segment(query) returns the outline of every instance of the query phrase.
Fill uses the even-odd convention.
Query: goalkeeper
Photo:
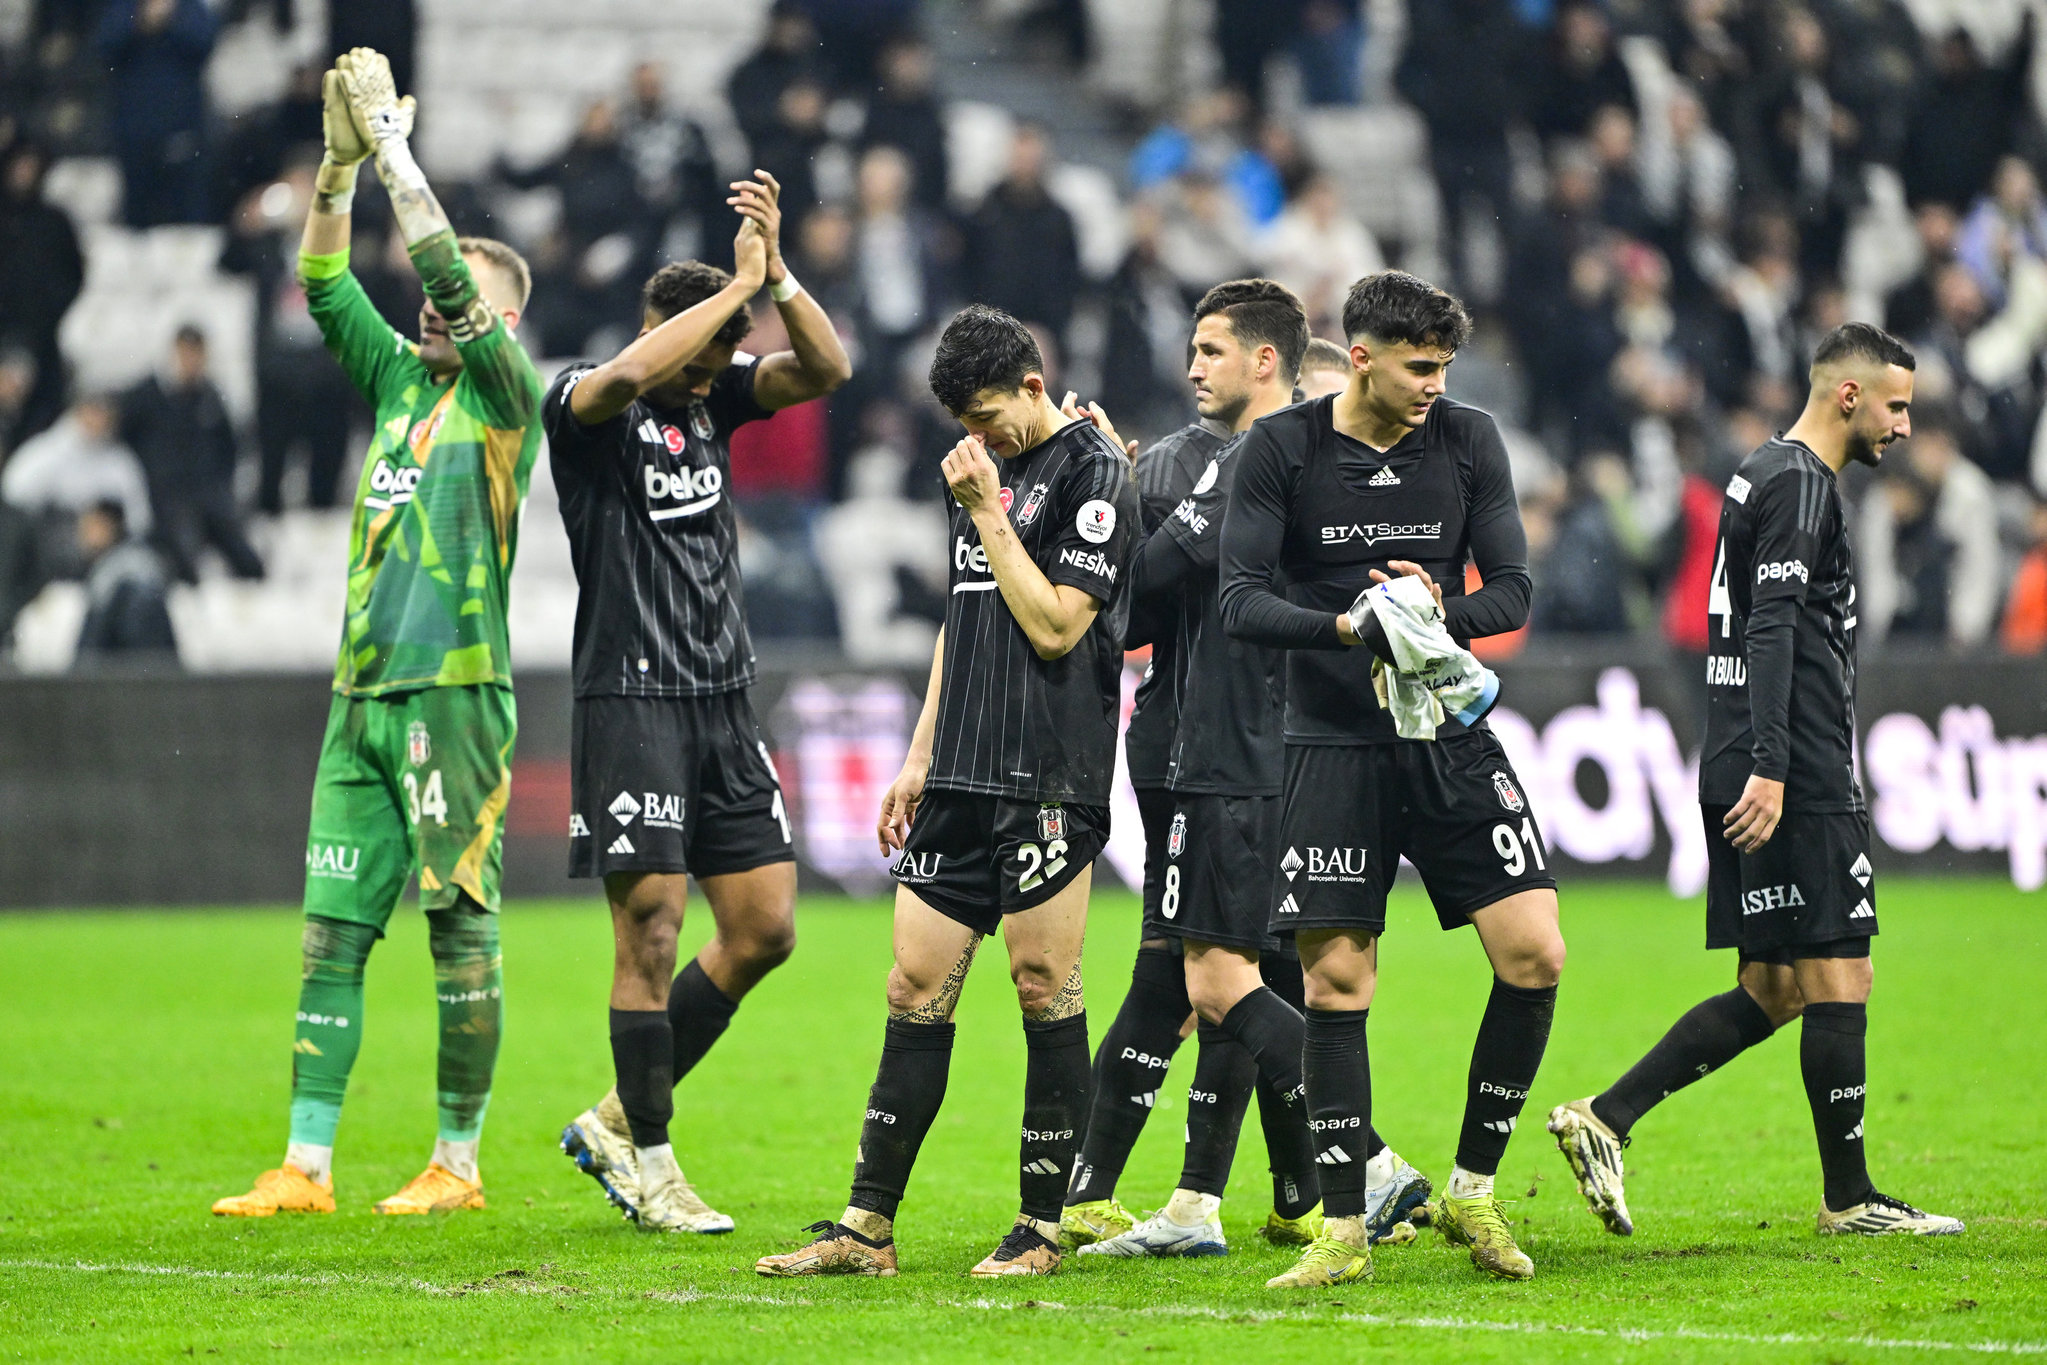
[[[507,598],[521,508],[539,439],[539,376],[512,333],[531,286],[526,263],[501,242],[456,237],[408,149],[413,101],[397,97],[386,58],[361,47],[341,57],[323,79],[325,154],[301,245],[298,275],[324,340],[375,412],[374,436],[358,486],[351,529],[345,615],[330,712],[315,781],[307,852],[303,968],[295,1036],[289,1147],[281,1167],[261,1174],[251,1192],[217,1201],[213,1213],[242,1216],[334,1211],[331,1154],[348,1076],[362,1041],[364,965],[409,878],[417,874],[433,957],[439,1007],[438,1138],[427,1170],[375,1208],[382,1214],[411,1214],[484,1206],[476,1156],[498,1048],[502,1007],[498,923],[501,842],[516,724],[508,657]],[[380,319],[348,267],[351,205],[360,163],[373,157],[426,295],[416,346]]]

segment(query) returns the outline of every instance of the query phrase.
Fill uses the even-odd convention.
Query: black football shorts
[[[576,699],[573,709],[571,745],[572,803],[569,876],[579,878],[601,877],[615,872],[687,873],[698,878],[735,873],[794,859],[792,833],[779,781],[745,691],[696,698],[602,696]]]
[[[1234,796],[1187,794],[1178,796],[1165,839],[1166,868],[1157,906],[1147,903],[1144,938],[1177,937],[1259,952],[1276,950],[1279,941],[1268,931],[1269,898],[1283,811],[1282,796]]]
[[[1754,854],[1742,855],[1725,836],[1724,822],[1729,806],[1705,804],[1702,809],[1708,847],[1707,948],[1739,948],[1743,959],[1787,964],[1798,957],[1867,957],[1867,940],[1878,932],[1874,873],[1869,854],[1871,839],[1867,813],[1786,812],[1770,841]]]
[[[932,908],[983,935],[995,933],[1004,915],[1032,909],[1054,898],[1094,862],[1107,842],[1110,822],[1107,808],[1066,803],[1044,803],[942,789],[927,790],[917,809],[905,846],[890,869],[893,877]]]
[[[1465,925],[1469,914],[1522,891],[1557,886],[1547,867],[1548,849],[1521,783],[1495,735],[1483,728],[1434,740],[1351,746],[1288,745],[1285,809],[1271,894],[1270,930],[1289,935],[1306,929],[1346,929],[1377,935],[1385,931],[1387,895],[1404,855],[1417,868],[1445,931]]]

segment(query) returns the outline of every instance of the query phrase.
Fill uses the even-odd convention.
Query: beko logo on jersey
[[[1120,568],[1101,552],[1069,548],[1061,552],[1059,562],[1098,575],[1111,583],[1115,583]]]
[[[646,465],[643,470],[645,491],[650,504],[670,500],[686,500],[682,506],[651,511],[651,518],[656,521],[692,515],[708,509],[719,501],[722,493],[723,472],[715,466],[699,468],[684,467],[672,473]]]
[[[1810,582],[1807,567],[1799,559],[1761,564],[1757,568],[1757,584],[1774,580],[1787,580],[1794,577],[1802,583]]]
[[[1323,526],[1320,530],[1321,541],[1326,545],[1338,545],[1360,540],[1368,546],[1383,540],[1412,540],[1441,538],[1445,524],[1439,521],[1434,523],[1357,523]]]
[[[369,478],[370,495],[363,497],[364,505],[373,509],[382,510],[411,501],[424,470],[416,467],[397,467],[380,457],[372,469]]]
[[[1761,913],[1774,909],[1805,905],[1806,902],[1797,884],[1766,887],[1746,892],[1742,898],[1744,916]]]
[[[1706,682],[1708,686],[1746,686],[1745,657],[1738,655],[1709,655],[1706,667]]]

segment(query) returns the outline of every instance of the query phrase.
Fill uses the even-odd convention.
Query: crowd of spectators
[[[730,264],[732,147],[781,180],[789,261],[848,337],[857,377],[834,396],[740,433],[733,478],[757,634],[831,638],[858,658],[915,657],[942,605],[942,547],[915,537],[941,504],[935,465],[956,432],[922,390],[934,330],[964,301],[1001,305],[1038,331],[1054,376],[1101,399],[1126,434],[1151,439],[1190,419],[1185,369],[1190,304],[1219,279],[1266,273],[1302,294],[1318,336],[1335,337],[1349,282],[1386,265],[1429,263],[1480,318],[1451,390],[1495,411],[1506,429],[1535,564],[1533,639],[1636,634],[1702,653],[1720,496],[1735,461],[1796,414],[1813,340],[1849,316],[1883,322],[1919,354],[1914,436],[1880,470],[1847,476],[1867,641],[2047,649],[2047,214],[2030,6],[1987,2],[1966,27],[1922,26],[1904,0],[1411,0],[1400,36],[1374,31],[1362,0],[1214,0],[1213,83],[1186,92],[1129,137],[1117,180],[1113,258],[1092,257],[1052,131],[1026,119],[963,195],[948,100],[975,97],[967,78],[945,81],[915,0],[779,0],[723,90],[729,125],[676,101],[657,53],[633,67],[617,96],[590,102],[564,146],[513,149],[469,183],[436,183],[459,226],[521,237],[536,279],[522,338],[540,356],[609,353],[636,331],[638,283],[661,261],[687,256]],[[224,119],[208,112],[203,70],[224,22],[283,22],[290,0],[44,2],[20,87],[50,110],[70,91],[94,111],[56,129],[0,104],[0,459],[0,630],[41,581],[88,573],[87,539],[154,546],[166,581],[193,580],[210,549],[238,577],[263,574],[237,500],[276,515],[301,485],[311,507],[334,507],[364,416],[313,329],[291,267],[318,153],[320,60],[304,64],[277,102]],[[237,432],[206,372],[205,337],[182,333],[161,373],[127,394],[67,395],[56,331],[83,278],[77,233],[42,193],[51,140],[95,136],[121,167],[127,224],[210,222],[226,229],[221,269],[250,279],[256,300],[255,417]],[[1374,235],[1362,186],[1309,154],[1302,120],[1364,100],[1376,44],[1400,40],[1387,92],[1419,117],[1438,211],[1433,237]],[[378,194],[358,198],[354,265],[380,310],[409,333],[419,296]],[[411,70],[417,20],[411,0],[330,3],[329,50],[368,40]],[[1055,43],[1041,73],[1088,97],[1079,65],[1096,53],[1083,4],[1032,7],[1019,22]],[[752,350],[777,344],[774,310],[763,305]]]

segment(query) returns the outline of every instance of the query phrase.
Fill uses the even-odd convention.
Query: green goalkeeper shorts
[[[334,696],[317,769],[306,858],[305,913],[383,929],[409,878],[417,872],[423,911],[453,907],[459,891],[490,912],[500,909],[503,822],[511,787],[510,766],[516,732],[516,708],[511,690],[485,685],[435,687],[382,697]]]

